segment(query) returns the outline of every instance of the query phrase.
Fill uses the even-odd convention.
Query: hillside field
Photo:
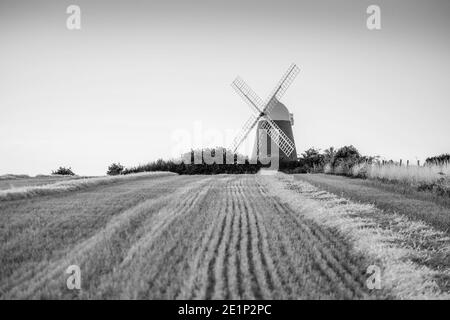
[[[418,215],[410,216],[380,208],[366,199],[364,203],[326,189],[322,180],[322,188],[307,176],[273,175],[237,175],[195,176],[167,174],[154,174],[95,183],[56,192],[50,187],[29,197],[0,197],[0,298],[135,299],[397,299],[421,298],[450,299],[450,242],[448,231]],[[82,290],[68,290],[66,268],[71,265],[79,265],[81,272]],[[381,269],[381,289],[374,289],[367,286],[368,267],[374,265]],[[439,214],[445,214],[446,207],[438,207]]]

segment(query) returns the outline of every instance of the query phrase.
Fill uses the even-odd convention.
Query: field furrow
[[[223,195],[223,185],[217,185],[217,196],[210,200],[214,200],[209,203],[210,207],[209,212],[213,212],[216,213],[212,222],[213,226],[212,233],[209,237],[209,240],[197,254],[199,259],[197,266],[189,277],[192,279],[192,290],[190,298],[202,299],[211,298],[214,293],[215,281],[214,267],[217,257],[218,251],[224,235],[224,230],[226,226],[227,217],[225,207],[226,209],[226,199]],[[226,187],[229,183],[229,180],[223,182]]]
[[[297,230],[290,225],[283,224],[279,216],[283,213],[277,212],[277,207],[268,206],[264,203],[260,205],[260,211],[263,215],[265,224],[268,226],[269,250],[275,261],[277,261],[276,268],[277,269],[284,294],[288,298],[306,298],[313,284],[317,287],[316,283],[317,275],[315,270],[311,269],[311,265],[307,263],[308,259],[302,251],[304,244],[297,239],[293,239],[293,235],[297,234]],[[308,277],[304,277],[304,273],[309,273]],[[325,292],[322,289],[322,296]]]
[[[226,270],[226,255],[227,247],[229,243],[231,235],[231,226],[233,218],[233,212],[229,209],[231,200],[228,194],[225,197],[225,201],[223,210],[225,211],[225,222],[221,231],[221,235],[217,246],[215,252],[214,262],[211,263],[209,273],[211,281],[215,285],[208,288],[211,293],[211,297],[215,299],[224,299],[228,293],[226,291],[228,282]]]
[[[242,295],[242,289],[240,285],[241,280],[240,275],[239,263],[240,239],[240,233],[241,215],[237,212],[236,201],[231,201],[230,208],[233,212],[232,235],[228,248],[227,255],[228,257],[227,262],[228,280],[228,284],[229,289],[227,298],[232,299],[239,299]],[[232,188],[227,188],[231,199],[235,199],[234,193]]]
[[[279,269],[276,267],[278,260],[273,254],[270,249],[270,243],[275,240],[271,237],[269,239],[270,230],[271,226],[264,222],[264,218],[268,215],[265,211],[263,207],[260,206],[257,200],[259,196],[257,188],[248,183],[247,184],[247,189],[248,193],[251,197],[250,200],[253,200],[255,204],[254,213],[255,213],[256,225],[258,229],[259,239],[259,251],[261,252],[267,280],[273,297],[280,299],[284,299],[288,297],[287,292],[289,289]]]
[[[272,280],[270,279],[270,275],[267,270],[267,265],[263,257],[261,237],[260,230],[257,225],[256,216],[256,211],[254,205],[254,199],[248,199],[248,191],[251,187],[246,183],[239,186],[240,196],[243,200],[244,204],[247,208],[251,238],[251,250],[250,250],[252,257],[256,283],[259,290],[255,294],[264,299],[270,299],[272,290]],[[242,181],[247,183],[247,180]]]
[[[209,246],[213,241],[218,229],[220,226],[217,222],[224,217],[225,212],[219,209],[219,207],[213,207],[207,214],[209,219],[203,224],[204,230],[194,249],[195,253],[186,266],[186,272],[187,274],[183,285],[177,298],[180,299],[191,299],[197,294],[201,287],[201,283],[207,281],[202,281],[201,275],[203,275],[207,272],[201,273],[192,272],[192,270],[200,270],[204,266],[207,259]],[[218,192],[217,187],[213,188],[213,194],[210,198],[216,199]],[[221,203],[218,198],[216,204]]]
[[[236,207],[241,217],[240,232],[240,236],[241,240],[240,243],[239,256],[241,276],[242,290],[242,298],[247,299],[255,299],[259,298],[255,293],[257,290],[256,278],[254,273],[252,260],[251,259],[251,244],[249,224],[248,213],[248,209],[245,205],[242,198],[240,196],[239,188],[235,185],[235,197],[237,205]]]

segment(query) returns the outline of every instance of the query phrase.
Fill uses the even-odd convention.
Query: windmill
[[[257,124],[257,130],[254,148],[252,158],[258,158],[261,156],[276,156],[283,160],[297,160],[296,150],[292,131],[293,119],[293,114],[289,113],[288,109],[279,101],[293,81],[299,72],[299,68],[293,63],[288,69],[279,82],[266,101],[263,101],[239,76],[233,81],[232,86],[236,91],[252,109],[254,113],[245,123],[242,129],[233,141],[232,148],[234,154],[250,133]],[[271,140],[278,146],[278,154],[271,154]],[[261,150],[266,150],[267,154],[262,155]],[[267,145],[262,144],[267,143]]]

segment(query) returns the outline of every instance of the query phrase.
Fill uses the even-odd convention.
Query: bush
[[[52,175],[57,175],[74,176],[75,174],[69,166],[69,168],[63,167],[59,167],[56,171],[52,171]]]
[[[351,170],[352,172],[352,176],[359,178],[363,178],[364,179],[368,177],[368,172],[370,164],[367,163],[367,162],[363,162],[353,166]]]
[[[320,149],[311,148],[307,150],[302,154],[302,159],[301,159],[304,165],[308,168],[307,171],[310,172],[316,172],[323,171],[323,169],[324,155],[320,153]]]
[[[124,170],[124,166],[119,163],[114,163],[109,166],[107,171],[107,175],[118,175],[122,174]]]
[[[426,160],[426,164],[433,165],[441,165],[450,163],[450,154],[446,153],[448,154],[442,154],[437,156],[429,157]]]

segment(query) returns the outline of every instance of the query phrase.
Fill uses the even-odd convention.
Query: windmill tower
[[[292,129],[293,121],[293,114],[289,112],[285,105],[279,101],[293,81],[299,72],[299,68],[294,64],[292,64],[279,82],[266,101],[262,101],[243,80],[239,77],[233,81],[232,86],[236,91],[252,109],[254,113],[247,121],[233,142],[232,149],[234,153],[246,138],[254,127],[257,127],[255,143],[253,150],[252,158],[269,157],[278,157],[282,160],[289,161],[293,161],[297,160],[297,156]],[[272,140],[278,147],[278,154],[272,154],[276,151],[271,149],[271,144]]]

